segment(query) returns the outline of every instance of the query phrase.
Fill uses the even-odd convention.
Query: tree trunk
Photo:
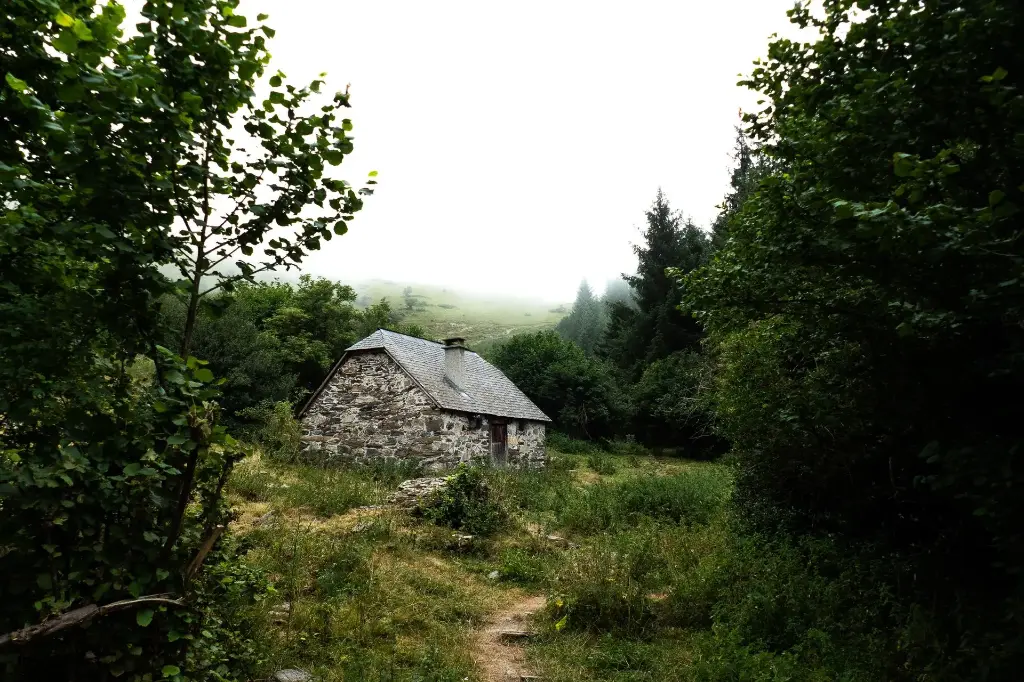
[[[202,245],[200,245],[200,253],[197,258],[196,269],[192,281],[190,289],[189,304],[180,346],[179,355],[183,358],[187,359],[192,343],[194,331],[198,314],[198,308],[200,300],[200,289],[202,270]]]

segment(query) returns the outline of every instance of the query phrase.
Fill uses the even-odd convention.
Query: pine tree
[[[607,322],[606,316],[601,301],[595,296],[587,281],[583,280],[580,286],[573,306],[569,314],[559,322],[555,329],[561,337],[578,345],[588,354],[592,356],[603,335]]]
[[[728,238],[729,222],[739,211],[748,198],[755,192],[761,180],[766,177],[772,169],[771,160],[757,148],[753,147],[741,128],[737,127],[735,144],[733,157],[735,164],[731,174],[730,185],[731,189],[719,207],[720,212],[711,226],[711,245],[716,250],[722,248]]]
[[[698,349],[702,332],[698,323],[679,309],[682,293],[678,280],[668,275],[665,270],[672,268],[684,273],[693,270],[705,261],[710,250],[709,238],[691,222],[672,210],[667,199],[659,188],[654,202],[646,214],[647,227],[643,234],[643,243],[633,246],[639,262],[636,274],[622,276],[633,292],[635,309],[623,301],[609,304],[609,326],[601,351],[633,380],[637,379],[645,365],[667,356],[676,351]]]

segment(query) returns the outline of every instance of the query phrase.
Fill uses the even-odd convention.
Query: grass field
[[[496,532],[466,541],[451,530],[390,508],[375,508],[408,472],[398,469],[329,469],[273,463],[257,456],[239,465],[230,483],[230,498],[239,515],[232,526],[246,552],[244,562],[272,579],[276,595],[245,615],[264,657],[262,673],[295,666],[308,671],[322,682],[349,680],[487,681],[505,679],[503,656],[514,650],[489,640],[488,626],[517,612],[536,635],[525,648],[521,664],[545,680],[689,680],[683,666],[692,654],[687,633],[675,626],[693,615],[701,568],[722,544],[722,508],[731,486],[728,471],[719,465],[614,453],[570,455],[551,450],[551,465],[543,472],[487,471],[491,503],[501,509],[504,520]]]
[[[449,288],[376,280],[354,285],[362,303],[375,302],[385,298],[406,316],[403,321],[421,326],[431,338],[442,338],[455,335],[465,336],[472,350],[484,351],[496,342],[513,334],[553,328],[571,306],[571,302],[563,303],[547,303],[533,299],[479,295],[459,291]],[[411,287],[410,303],[412,307],[407,306],[404,291]]]

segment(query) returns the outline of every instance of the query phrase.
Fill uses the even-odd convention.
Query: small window
[[[517,428],[517,432],[521,434],[521,433],[525,432],[526,428],[526,420],[522,419],[518,420]]]

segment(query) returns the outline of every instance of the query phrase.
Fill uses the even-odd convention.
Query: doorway
[[[507,454],[507,424],[503,423],[492,423],[490,427],[490,431],[491,459],[494,466],[505,466]]]

